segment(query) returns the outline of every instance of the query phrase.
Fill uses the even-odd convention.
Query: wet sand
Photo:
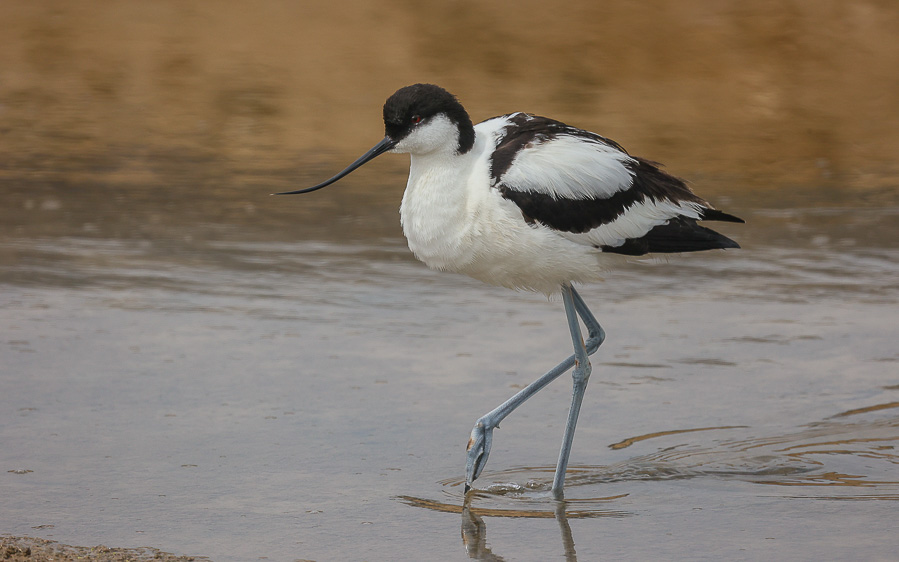
[[[188,562],[207,559],[193,557],[177,556],[150,548],[132,549],[107,547],[102,545],[93,547],[78,547],[60,544],[56,542],[29,537],[0,537],[0,556],[10,562],[71,562],[87,560],[99,562],[137,562],[150,560],[165,562]]]

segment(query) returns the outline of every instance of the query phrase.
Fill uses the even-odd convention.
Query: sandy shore
[[[171,562],[184,562],[198,560],[210,560],[204,557],[178,556],[147,547],[135,548],[114,548],[101,545],[90,547],[83,547],[64,545],[56,542],[37,538],[27,537],[3,536],[0,540],[0,559],[11,562],[68,561],[76,561],[127,562],[149,560]]]

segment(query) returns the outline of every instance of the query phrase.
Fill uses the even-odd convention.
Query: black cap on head
[[[458,153],[464,153],[471,149],[474,143],[474,132],[472,123],[466,111],[453,95],[441,87],[430,84],[416,84],[401,88],[388,98],[383,109],[386,136],[398,141],[408,134],[417,123],[416,119],[422,121],[441,113],[446,115],[459,128],[459,140]]]

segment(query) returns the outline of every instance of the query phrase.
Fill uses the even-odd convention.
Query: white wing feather
[[[614,147],[597,142],[587,141],[581,138],[564,135],[542,142],[535,142],[521,150],[516,156],[510,167],[502,177],[502,183],[511,189],[547,194],[559,199],[587,199],[608,198],[617,192],[630,188],[634,176],[623,164],[632,158]]]

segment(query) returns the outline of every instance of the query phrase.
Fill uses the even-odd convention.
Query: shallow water
[[[335,16],[326,7],[299,19],[287,3],[272,2],[255,14],[199,3],[184,11],[164,4],[149,15],[126,3],[111,12],[88,3],[78,10],[11,2],[0,19],[12,30],[0,92],[2,133],[21,150],[4,143],[0,219],[0,533],[35,536],[81,545],[147,546],[220,560],[559,559],[892,559],[896,550],[895,509],[899,494],[899,353],[895,344],[899,271],[899,176],[894,174],[896,140],[868,117],[894,100],[894,93],[858,99],[856,128],[843,127],[841,95],[812,106],[822,115],[782,114],[764,92],[814,100],[814,82],[798,92],[778,82],[779,72],[750,80],[781,128],[842,131],[783,149],[765,142],[761,124],[732,145],[643,135],[654,127],[689,126],[697,117],[676,103],[667,106],[628,79],[592,84],[550,74],[547,53],[533,102],[576,124],[610,121],[612,131],[630,131],[633,152],[665,161],[719,207],[747,219],[747,225],[720,225],[743,249],[640,261],[610,273],[606,282],[580,289],[609,336],[597,354],[574,446],[564,504],[548,494],[570,394],[567,376],[552,384],[504,422],[474,495],[462,497],[466,442],[474,420],[571,353],[561,303],[427,270],[410,256],[397,223],[406,157],[383,157],[331,189],[303,197],[273,198],[267,194],[323,178],[379,139],[381,94],[411,80],[395,61],[416,62],[427,80],[459,85],[479,117],[510,110],[472,75],[440,64],[428,43],[452,33],[452,19],[423,39],[387,34],[372,40],[392,54],[383,62],[355,61],[360,88],[349,72],[323,70],[322,61],[279,59],[270,46],[302,41],[273,23],[289,16],[309,34]],[[765,38],[775,24],[752,14],[693,15],[686,7],[677,21],[728,19],[760,26],[739,37]],[[694,133],[720,140],[743,118],[722,107],[720,124],[700,119]],[[640,93],[651,111],[598,109],[591,101],[598,91],[608,101]],[[858,2],[850,13],[872,43],[879,37],[875,8]],[[256,61],[287,71],[232,73],[222,50],[238,54],[246,70]],[[399,4],[383,22],[389,28],[417,18]],[[878,70],[878,58],[838,87],[850,89]],[[518,54],[499,41],[488,48],[514,68]],[[332,78],[346,88],[332,99],[312,103]],[[339,49],[328,53],[335,68],[354,59]],[[689,101],[697,89],[683,84],[668,93]],[[653,60],[664,46],[649,46],[632,61]],[[775,69],[778,61],[746,46],[732,52],[750,52]],[[527,89],[511,88],[507,102],[527,99]],[[290,117],[310,106],[316,109],[310,121]],[[314,88],[296,76],[321,72]],[[217,33],[238,38],[227,45],[209,39]],[[356,43],[340,36],[336,44],[357,53]],[[761,172],[741,155],[749,152],[764,164]],[[531,81],[513,74],[506,81],[523,87]],[[218,105],[197,101],[204,88]],[[706,82],[696,69],[684,79]],[[95,65],[101,54],[118,65]]]

